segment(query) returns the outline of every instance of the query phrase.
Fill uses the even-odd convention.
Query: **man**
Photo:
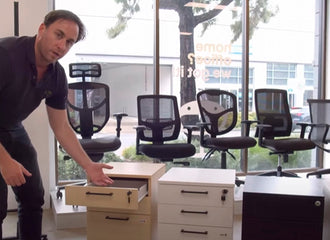
[[[85,29],[80,19],[70,11],[62,10],[51,11],[46,15],[44,21],[39,27],[37,35],[33,37],[11,37],[0,39],[0,221],[1,225],[6,216],[8,185],[12,187],[18,203],[19,229],[21,239],[28,240],[36,240],[41,238],[42,210],[44,191],[38,165],[36,152],[21,122],[45,99],[49,123],[57,139],[67,152],[86,172],[93,183],[104,186],[114,182],[103,173],[103,168],[113,168],[105,164],[92,162],[80,145],[78,139],[68,123],[65,107],[67,95],[67,85],[66,76],[63,68],[57,61],[66,54],[74,44],[85,37]],[[0,236],[2,240],[2,231],[0,227]]]

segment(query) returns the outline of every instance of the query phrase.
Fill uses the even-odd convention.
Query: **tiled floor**
[[[57,231],[56,226],[54,220],[53,214],[51,209],[44,211],[43,224],[43,234],[47,234],[48,240],[86,240],[86,230],[85,228],[58,230]],[[9,213],[3,225],[4,237],[12,236],[16,236],[16,226],[17,218],[16,213]]]
[[[57,230],[55,224],[53,214],[51,210],[44,210],[43,227],[43,233],[46,234],[49,240],[86,240],[86,229],[84,228]],[[12,236],[16,236],[16,222],[17,220],[16,213],[9,213],[4,223],[3,227],[4,233],[4,237]],[[241,215],[235,216],[234,229],[234,236],[233,240],[241,240]]]

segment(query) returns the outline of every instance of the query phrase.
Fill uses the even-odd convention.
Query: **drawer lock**
[[[128,191],[127,193],[128,201],[129,205],[130,204],[131,198],[130,197],[132,193],[132,191]]]

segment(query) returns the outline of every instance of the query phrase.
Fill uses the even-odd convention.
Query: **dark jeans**
[[[42,217],[42,206],[44,203],[44,190],[37,160],[37,154],[25,130],[22,126],[17,127],[17,128],[9,130],[0,130],[0,141],[5,148],[14,159],[22,164],[28,171],[32,173],[32,177],[26,177],[26,183],[19,187],[12,187],[15,194],[15,197],[18,204],[19,234],[21,240],[37,240],[41,239]],[[7,212],[7,201],[8,189],[6,184],[0,173],[0,221],[1,225],[0,232],[0,239],[2,239],[2,224]]]

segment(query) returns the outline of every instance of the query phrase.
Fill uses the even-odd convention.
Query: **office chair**
[[[330,153],[330,149],[328,144],[330,143],[330,134],[329,130],[330,122],[330,99],[325,100],[317,99],[308,99],[307,101],[309,105],[310,111],[311,125],[312,127],[310,131],[309,137],[316,145],[320,149],[325,152]],[[326,169],[321,169],[311,172],[307,174],[307,178],[314,175],[318,178],[325,174],[330,174],[330,168]]]
[[[297,174],[290,172],[282,172],[282,159],[284,163],[288,162],[288,156],[296,151],[315,149],[315,144],[309,139],[304,138],[305,133],[308,123],[298,123],[301,127],[300,137],[296,138],[290,137],[292,128],[292,120],[288,103],[287,91],[279,89],[255,89],[255,105],[257,118],[258,122],[256,135],[258,136],[258,144],[262,147],[271,150],[270,155],[274,154],[278,155],[278,163],[277,170],[264,173],[260,175],[269,176],[280,176],[297,177]]]
[[[136,128],[136,154],[139,155],[143,154],[154,159],[154,162],[160,161],[163,162],[172,162],[175,164],[181,164],[188,166],[190,162],[184,161],[174,161],[174,159],[182,158],[186,158],[194,155],[196,151],[194,145],[191,144],[191,140],[192,128],[188,127],[188,138],[186,143],[167,143],[170,141],[178,139],[181,127],[181,122],[178,108],[177,99],[175,96],[167,95],[139,95],[137,99],[138,126]]]
[[[120,148],[121,144],[120,137],[121,123],[122,117],[128,115],[124,113],[118,113],[114,114],[117,124],[116,135],[106,135],[94,136],[94,134],[100,132],[107,123],[110,116],[110,93],[109,86],[103,83],[86,81],[86,77],[96,78],[101,76],[101,66],[97,63],[71,63],[69,66],[69,73],[71,78],[82,78],[81,82],[68,83],[67,113],[70,124],[74,131],[82,137],[79,140],[81,145],[91,159],[95,162],[100,161],[106,152],[111,152]],[[65,187],[58,187],[57,198],[63,198],[60,190]],[[70,157],[65,158],[70,160]]]
[[[250,127],[253,121],[242,121],[243,124],[246,124],[244,136],[224,136],[225,134],[230,132],[235,128],[237,121],[237,99],[234,94],[223,90],[215,89],[209,89],[198,92],[197,99],[202,122],[200,124],[200,145],[205,148],[209,149],[205,155],[203,161],[208,159],[211,155],[217,151],[221,154],[220,162],[220,166],[223,170],[227,168],[227,153],[234,159],[235,159],[234,155],[229,151],[232,149],[244,149],[252,147],[256,145],[256,140],[249,136]]]

